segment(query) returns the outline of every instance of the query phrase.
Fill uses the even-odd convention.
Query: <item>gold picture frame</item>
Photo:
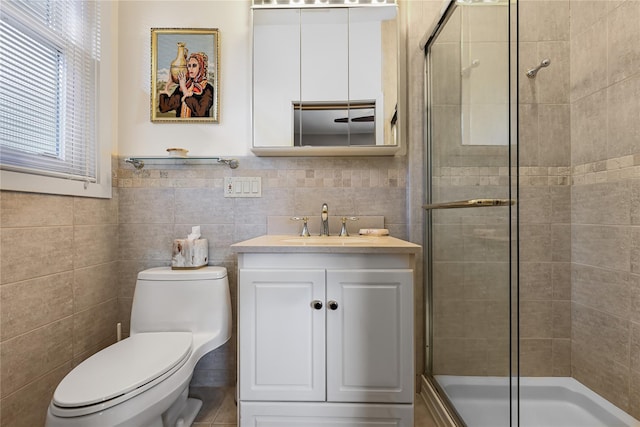
[[[189,123],[198,122],[219,123],[220,111],[219,92],[220,76],[219,72],[220,64],[219,33],[218,29],[197,29],[151,28],[151,97],[150,111],[151,121],[158,123],[168,122],[172,123],[181,122]]]

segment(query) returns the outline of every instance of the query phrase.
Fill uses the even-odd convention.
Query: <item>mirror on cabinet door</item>
[[[397,6],[370,7],[253,9],[253,152],[258,155],[392,155],[398,150],[398,37]]]

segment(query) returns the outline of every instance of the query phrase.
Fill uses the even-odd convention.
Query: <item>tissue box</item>
[[[207,239],[198,239],[194,240],[184,239],[175,239],[173,243],[172,254],[172,269],[193,269],[202,267],[208,265],[208,243]]]

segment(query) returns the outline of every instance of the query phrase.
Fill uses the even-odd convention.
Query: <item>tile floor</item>
[[[191,387],[191,396],[201,399],[203,403],[201,410],[193,424],[193,427],[235,427],[237,423],[236,407],[234,398],[235,392],[235,387],[214,388],[212,387]],[[435,424],[426,407],[421,397],[418,395],[415,396],[415,408],[414,423],[415,427],[435,427]]]
[[[237,427],[237,419],[235,399],[235,387],[190,387],[190,396],[197,398],[203,401],[203,405],[192,426],[195,427]]]

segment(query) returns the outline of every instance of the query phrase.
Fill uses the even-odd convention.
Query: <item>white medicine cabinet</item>
[[[257,8],[252,9],[253,19],[253,152],[258,155],[393,155],[398,149],[398,29],[396,4],[373,7]]]

